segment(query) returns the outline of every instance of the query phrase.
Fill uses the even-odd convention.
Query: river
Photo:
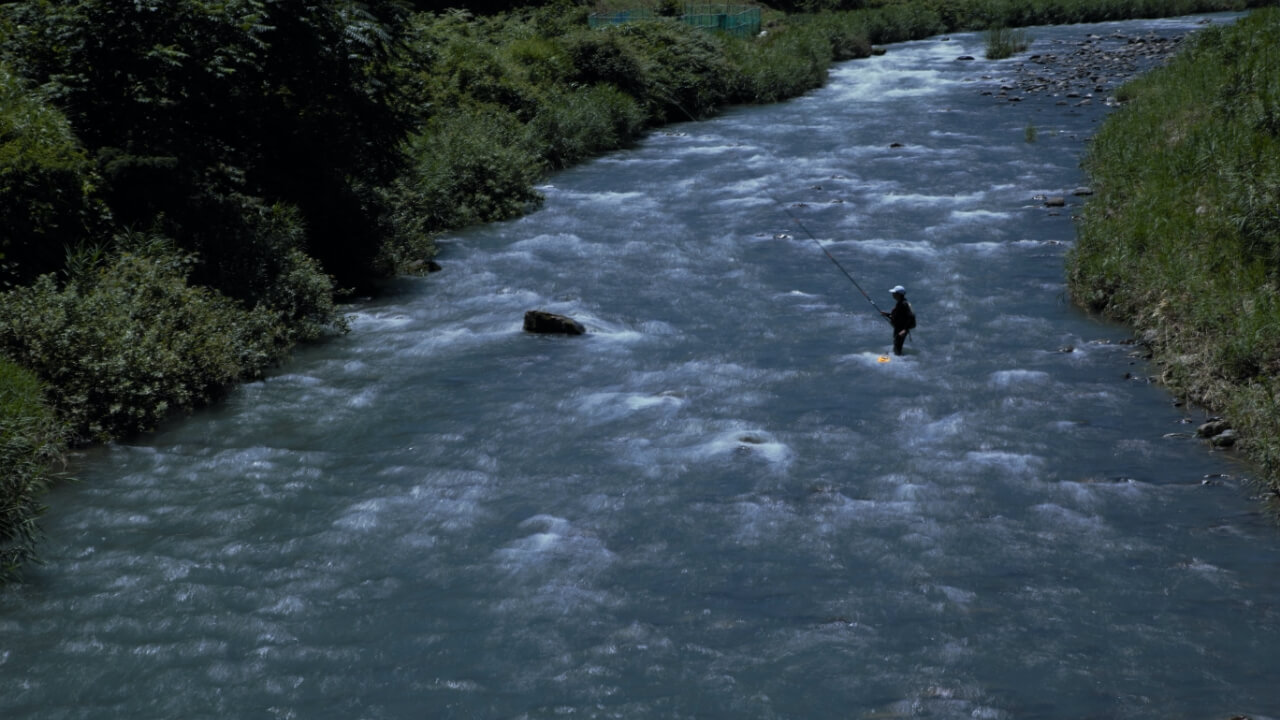
[[[351,334],[306,350],[268,379],[239,388],[226,402],[140,441],[91,451],[75,468],[81,481],[52,492],[41,565],[0,595],[0,718],[25,718],[1210,718],[1280,716],[1280,533],[1249,485],[1250,467],[1190,436],[1204,411],[1175,404],[1119,328],[1086,315],[1065,298],[1062,258],[1073,242],[1084,143],[1109,109],[1043,94],[1014,103],[997,95],[1019,60],[984,61],[980,34],[893,45],[884,56],[837,65],[827,87],[792,101],[668,127],[635,146],[550,177],[541,211],[445,237],[441,273],[398,281],[385,296],[355,305]],[[1199,18],[1033,29],[1033,52],[1124,32],[1187,33]],[[890,346],[888,288],[903,283],[920,321],[902,356],[880,361]],[[532,336],[521,331],[523,312],[537,308],[574,316],[590,330],[584,337]],[[868,291],[866,298],[823,253],[824,248]]]

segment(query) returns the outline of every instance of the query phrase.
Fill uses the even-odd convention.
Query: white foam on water
[[[886,62],[866,62],[860,64],[836,66],[831,72],[831,83],[828,90],[842,103],[858,103],[864,106],[911,97],[925,97],[937,94],[942,87],[953,82],[945,75],[937,71],[925,69],[908,69],[896,68]]]
[[[666,391],[657,393],[619,392],[596,392],[566,401],[561,405],[574,409],[581,415],[585,416],[588,422],[596,423],[609,422],[641,412],[659,409],[665,414],[671,414],[688,403],[687,399]]]
[[[756,498],[751,500],[734,503],[730,510],[736,519],[732,521],[735,543],[745,547],[752,547],[776,543],[790,538],[794,533],[793,526],[797,523],[798,519],[793,507],[788,503],[775,498]]]
[[[1038,476],[1042,470],[1045,464],[1044,458],[1033,454],[993,450],[967,451],[963,457],[967,465],[999,470],[1013,477],[1030,479]]]
[[[398,355],[405,358],[424,359],[436,357],[444,357],[462,354],[478,347],[489,345],[523,332],[523,314],[514,314],[511,318],[498,319],[494,318],[488,319],[486,327],[450,326],[443,326],[433,333],[420,333],[415,336],[416,340],[412,345],[399,349]]]
[[[388,503],[387,498],[377,498],[361,502],[349,508],[339,519],[335,521],[335,525],[348,531],[363,532],[368,532],[375,529],[379,526],[379,518],[386,508]]]
[[[766,432],[754,429],[742,428],[725,431],[698,445],[689,449],[689,455],[694,459],[703,461],[726,455],[732,455],[736,457],[759,457],[782,470],[792,459],[792,452],[789,446],[773,438]]]
[[[937,419],[928,419],[927,414],[923,417],[913,417],[918,413],[918,409],[906,409],[900,415],[899,420],[904,427],[914,428],[915,437],[909,441],[910,446],[936,444],[945,440],[966,435],[971,429],[975,421],[971,414],[963,411],[952,413]]]
[[[881,372],[889,372],[900,373],[905,371],[910,362],[907,356],[895,356],[890,354],[866,351],[858,353],[840,356],[835,359],[837,363],[851,363],[863,366],[874,367]]]
[[[490,467],[484,470],[454,469],[433,469],[428,471],[421,482],[411,487],[402,507],[407,518],[411,518],[413,527],[421,529],[416,531],[428,536],[438,533],[458,533],[469,529],[488,518],[487,503],[495,492],[498,481],[494,473],[496,468]],[[417,538],[414,542],[432,542],[426,538]]]
[[[939,253],[938,249],[929,241],[911,240],[899,238],[859,238],[854,240],[836,241],[824,244],[825,247],[842,249],[847,247],[851,250],[873,254],[880,257],[885,257],[897,254],[909,255],[919,259],[935,258]]]
[[[711,204],[715,207],[720,208],[728,212],[738,212],[744,209],[754,208],[772,204],[772,200],[748,196],[742,196],[740,197],[731,197],[714,200]]]
[[[593,205],[613,208],[625,206],[634,211],[659,209],[659,199],[643,191],[598,191],[594,192],[556,188],[556,194],[562,197],[573,199],[577,204]]]
[[[595,254],[593,246],[598,244],[588,242],[578,234],[563,232],[555,233],[542,233],[514,242],[510,247],[513,251],[523,253],[535,253],[540,251],[577,257]]]
[[[1099,533],[1106,530],[1106,523],[1098,516],[1071,509],[1055,503],[1042,503],[1035,505],[1031,508],[1039,517],[1043,523],[1042,532],[1060,532],[1064,531],[1076,534],[1084,534]]]
[[[714,156],[737,153],[753,152],[757,149],[752,146],[730,143],[722,143],[718,144],[708,144],[682,147],[680,151],[683,155],[700,156]]]
[[[1004,220],[1012,217],[1012,213],[982,209],[977,209],[973,210],[954,210],[949,213],[949,220],[957,224],[986,224]]]
[[[1086,482],[1072,481],[1056,483],[1053,488],[1054,494],[1064,503],[1084,511],[1098,512],[1106,509],[1108,505],[1121,499],[1135,507],[1140,503],[1150,499],[1152,488],[1144,483],[1128,480],[1117,482]]]
[[[615,319],[606,319],[580,308],[561,308],[553,311],[571,317],[582,324],[593,342],[602,343],[607,348],[613,344],[627,346],[650,339],[645,327],[634,327]],[[673,327],[665,323],[650,323],[648,327],[656,329],[663,335],[669,335]]]
[[[1019,332],[1038,335],[1045,335],[1052,331],[1054,325],[1046,318],[1040,318],[1018,315],[986,315],[988,321],[982,326],[992,331],[995,335],[1000,336],[1013,332]],[[993,297],[990,302],[993,306],[1001,304],[998,298]]]
[[[348,314],[352,331],[361,333],[384,332],[403,329],[412,325],[416,320],[411,314],[399,311],[358,311]]]
[[[596,534],[579,527],[566,518],[540,513],[523,521],[515,529],[524,535],[508,542],[492,553],[491,559],[507,585],[505,596],[493,604],[493,610],[505,622],[528,628],[531,641],[541,644],[559,645],[560,630],[530,626],[540,617],[562,618],[567,614],[590,613],[603,606],[617,605],[617,600],[608,589],[597,587],[597,578],[617,561],[617,557]]]
[[[1048,373],[1043,371],[1020,369],[994,371],[989,377],[988,384],[994,388],[1025,388],[1029,386],[1042,388],[1049,383],[1050,377]]]
[[[985,200],[985,192],[943,195],[916,193],[892,192],[872,197],[877,205],[897,208],[904,206],[910,208],[943,207],[953,205],[979,205]]]

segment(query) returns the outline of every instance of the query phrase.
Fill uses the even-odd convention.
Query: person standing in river
[[[916,325],[915,313],[906,298],[906,292],[903,286],[897,285],[890,291],[896,303],[893,309],[889,312],[881,311],[881,314],[888,318],[893,328],[893,350],[895,355],[903,355],[903,345],[909,333]]]

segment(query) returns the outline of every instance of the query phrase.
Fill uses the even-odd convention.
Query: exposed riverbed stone
[[[585,327],[580,323],[569,317],[540,310],[531,310],[524,313],[523,328],[526,332],[541,334],[555,334],[580,335],[585,333]]]
[[[1118,99],[1106,95],[1130,78],[1166,62],[1180,47],[1182,36],[1163,36],[1154,30],[1138,36],[1116,32],[1104,36],[1094,34],[1081,41],[1055,41],[1058,46],[1032,54],[1014,66],[1016,77],[1011,81],[1007,80],[1001,88],[1006,95],[1016,90],[1029,95],[1039,94],[1076,100],[1075,105],[1090,104],[1095,97],[1105,98],[1109,105],[1119,104]]]
[[[1229,448],[1235,445],[1237,438],[1236,430],[1229,429],[1211,438],[1210,443],[1216,448]]]
[[[1215,417],[1198,426],[1196,433],[1198,437],[1205,438],[1211,438],[1220,434],[1231,428],[1230,422],[1222,418]]]

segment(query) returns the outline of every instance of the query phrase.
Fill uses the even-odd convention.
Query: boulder
[[[569,317],[540,310],[531,310],[524,313],[523,328],[526,332],[542,334],[555,334],[580,335],[585,333],[585,329],[582,324]]]
[[[1229,448],[1235,445],[1237,439],[1236,430],[1228,429],[1212,437],[1211,442],[1212,446],[1216,448]]]
[[[1228,421],[1222,418],[1215,417],[1200,425],[1197,429],[1196,433],[1198,437],[1205,438],[1212,438],[1221,434],[1232,427]]]

